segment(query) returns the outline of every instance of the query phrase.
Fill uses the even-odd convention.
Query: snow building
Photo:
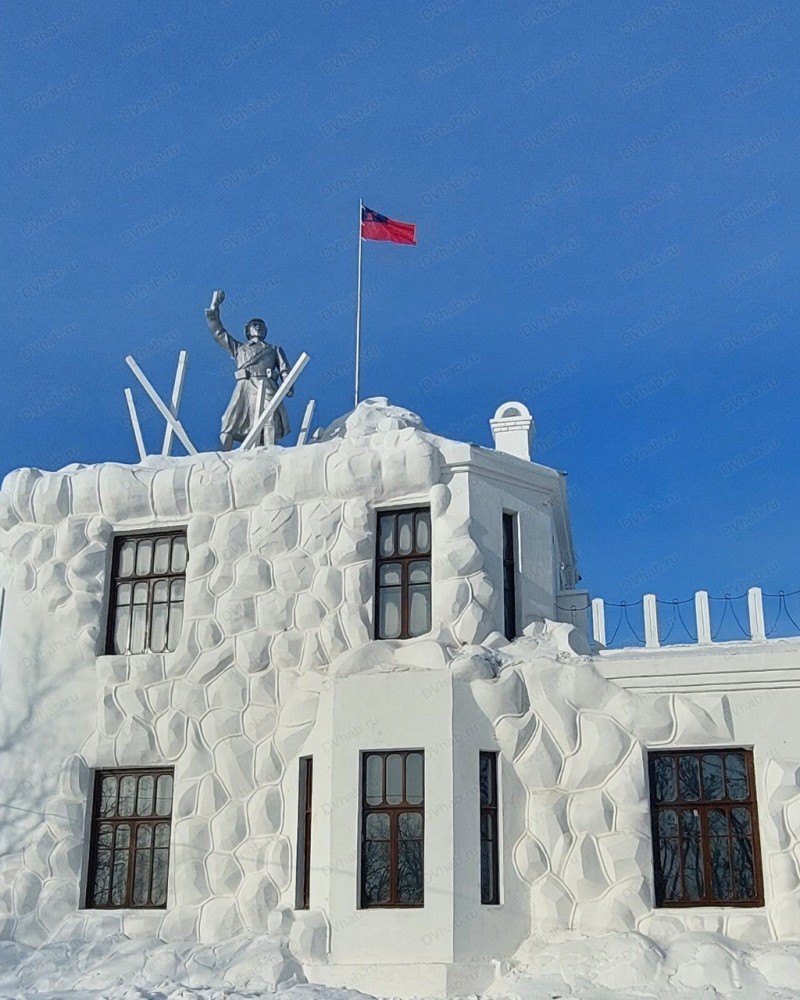
[[[697,595],[695,644],[661,646],[654,598],[645,598],[645,649],[606,649],[602,604],[579,590],[563,474],[530,461],[532,418],[520,403],[502,405],[492,421],[494,451],[430,434],[415,414],[373,398],[304,446],[68,467],[54,474],[25,468],[7,476],[0,492],[0,578],[4,587],[0,644],[0,937],[27,945],[124,935],[213,945],[239,936],[275,935],[302,965],[309,980],[385,995],[463,996],[488,986],[503,962],[561,936],[635,931],[663,946],[686,930],[719,932],[752,943],[800,938],[800,697],[800,640],[765,638],[761,594],[750,592],[750,638],[712,643],[706,597]]]

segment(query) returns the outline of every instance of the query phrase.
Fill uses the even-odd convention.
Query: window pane
[[[744,755],[740,753],[730,753],[725,755],[725,768],[728,797],[735,800],[742,801],[749,797],[749,786],[746,763]]]
[[[114,776],[105,776],[102,781],[99,810],[100,816],[111,816],[116,812],[117,780]]]
[[[416,515],[416,551],[420,553],[425,553],[430,551],[431,544],[430,513],[427,510]]]
[[[155,540],[153,563],[153,572],[159,574],[165,574],[169,572],[170,564],[170,559],[171,539],[168,537],[162,537]]]
[[[165,848],[170,846],[170,828],[168,824],[160,823],[155,827],[154,846],[157,848]]]
[[[146,582],[139,582],[134,585],[133,590],[133,601],[134,605],[146,605],[148,600],[149,587]]]
[[[403,759],[401,755],[397,754],[390,754],[386,760],[386,802],[391,805],[395,805],[400,804],[403,800]]]
[[[135,563],[136,542],[133,540],[127,540],[120,545],[119,553],[118,574],[121,577],[129,577],[134,573]]]
[[[137,806],[136,811],[139,816],[153,815],[153,802],[155,786],[155,778],[151,775],[142,775],[139,779],[138,785]],[[140,831],[146,829],[150,829],[143,826]]]
[[[397,563],[389,563],[381,565],[379,573],[379,584],[381,587],[390,586],[400,586],[402,582],[401,568],[401,564]]]
[[[493,805],[495,801],[494,776],[496,758],[492,753],[481,753],[479,757],[479,765],[480,801],[481,805]]]
[[[185,580],[182,578],[172,580],[171,584],[170,599],[172,602],[183,601],[185,593]]]
[[[125,775],[120,781],[120,792],[118,812],[120,816],[129,816],[133,815],[136,786],[136,777],[132,775]],[[119,827],[118,832],[123,828]]]
[[[137,575],[146,575],[151,572],[153,551],[153,539],[140,539],[138,543],[136,566],[136,571]]]
[[[153,652],[163,652],[167,644],[168,604],[154,604],[152,608],[151,621],[151,630],[149,646],[149,650]]]
[[[381,557],[391,556],[395,554],[395,535],[394,531],[395,519],[394,515],[384,514],[379,516],[379,541],[378,550]]]
[[[389,860],[390,844],[386,841],[365,841],[363,861],[364,869],[364,897],[367,905],[372,905],[389,902],[390,897],[390,883]]]
[[[94,883],[92,895],[93,905],[98,906],[103,906],[108,904],[111,879],[111,850],[98,850],[96,858],[96,862]]]
[[[127,891],[128,865],[129,850],[127,849],[117,849],[114,856],[112,880],[111,901],[112,905],[117,906],[122,906],[126,903]]]
[[[423,817],[421,813],[417,812],[399,813],[398,822],[398,834],[401,839],[420,839],[423,835]]]
[[[480,859],[481,869],[480,875],[481,883],[481,903],[486,904],[493,904],[498,902],[498,893],[495,881],[496,857],[496,844],[485,839],[481,844],[481,855]]]
[[[720,754],[704,754],[702,758],[702,777],[704,798],[708,800],[718,800],[724,797],[723,762]]]
[[[113,648],[115,653],[122,654],[128,652],[129,646],[130,608],[127,606],[117,607],[114,628],[114,644]]]
[[[111,850],[113,847],[114,833],[112,824],[105,823],[100,825],[98,833],[98,848],[105,849]]]
[[[413,637],[423,635],[429,631],[431,626],[431,598],[430,585],[409,587],[409,635]]]
[[[677,797],[677,784],[675,768],[675,758],[670,756],[655,757],[654,765],[655,783],[655,802],[674,801]]]
[[[401,592],[399,588],[392,588],[379,591],[379,628],[378,637],[391,639],[399,637],[401,630]]]
[[[178,536],[173,539],[172,550],[171,573],[183,573],[186,567],[188,554],[186,538],[182,536]]]
[[[366,816],[365,833],[366,839],[371,840],[388,840],[390,837],[390,818],[388,814],[384,813],[371,813]]]
[[[155,581],[153,585],[153,601],[156,603],[166,603],[169,599],[169,581],[164,579]]]
[[[700,779],[699,762],[695,756],[683,755],[679,756],[678,775],[680,799],[695,801],[700,799]]]
[[[154,906],[162,906],[166,903],[167,893],[167,881],[168,873],[169,851],[165,849],[156,849],[153,853],[153,868],[151,898],[151,904]]]
[[[398,901],[405,904],[417,904],[423,901],[423,842],[419,839],[401,839],[398,843],[397,853],[398,861]]]
[[[123,605],[131,604],[132,588],[130,583],[118,584],[116,595],[116,602],[118,606]]]
[[[421,584],[430,583],[431,579],[431,565],[430,560],[420,560],[409,563],[409,583],[414,584]]]
[[[684,810],[681,814],[681,821],[684,885],[684,897],[690,900],[699,900],[704,896],[705,892],[703,869],[703,854],[701,837],[699,813],[694,810]]]
[[[673,901],[682,898],[682,888],[680,882],[680,868],[677,813],[671,810],[666,810],[659,813],[659,865],[662,881],[663,894],[666,901]]]
[[[182,628],[183,616],[183,604],[171,605],[169,621],[169,628],[167,644],[167,649],[171,651],[175,650],[179,642]]]
[[[753,842],[751,838],[739,834],[736,821],[731,823],[734,833],[732,844],[733,850],[733,870],[735,882],[735,898],[739,900],[748,900],[756,898],[757,893]],[[744,810],[733,810],[734,814]],[[747,823],[749,828],[749,816]]]
[[[134,605],[132,609],[131,636],[129,650],[132,653],[140,653],[146,651],[146,632],[147,610],[146,605]]]
[[[367,805],[377,805],[383,802],[383,760],[381,756],[376,754],[368,755],[366,766],[366,782],[365,796]]]
[[[399,514],[397,518],[398,544],[398,554],[402,555],[406,555],[410,554],[413,548],[414,535],[413,532],[413,521],[414,517],[413,513],[407,512]]]
[[[170,814],[172,805],[173,783],[173,779],[171,775],[162,775],[158,778],[156,796],[156,806],[155,811],[158,816],[165,816]]]
[[[503,514],[503,558],[505,562],[515,563],[514,538],[514,516],[510,514]]]
[[[711,866],[711,891],[714,901],[723,901],[731,899],[733,894],[732,877],[730,863],[727,813],[721,809],[710,809],[707,815],[709,839],[709,855]]]
[[[151,853],[149,849],[138,849],[135,853],[135,861],[133,885],[132,902],[134,906],[143,906],[148,904],[150,892],[151,858]]]
[[[418,753],[412,753],[407,756],[406,761],[406,801],[410,804],[421,804],[423,800],[423,755]]]
[[[751,826],[750,809],[742,808],[732,808],[730,817],[731,829],[735,835],[743,835],[748,836],[752,833]]]

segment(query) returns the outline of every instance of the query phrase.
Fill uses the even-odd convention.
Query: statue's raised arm
[[[236,359],[240,343],[230,336],[223,326],[220,315],[220,307],[225,298],[225,292],[220,289],[213,292],[210,306],[205,311],[208,327],[214,339]]]

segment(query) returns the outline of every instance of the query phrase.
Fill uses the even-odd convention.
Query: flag
[[[407,223],[391,219],[374,211],[362,205],[361,214],[361,238],[382,241],[389,241],[401,244],[416,245],[415,234],[415,224]]]

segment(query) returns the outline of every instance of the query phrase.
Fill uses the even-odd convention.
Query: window
[[[431,522],[429,509],[421,508],[389,512],[379,512],[378,517],[377,573],[378,578],[377,599],[377,638],[389,639],[414,637],[427,633],[431,626]]]
[[[480,809],[480,866],[481,904],[499,904],[499,835],[498,810],[497,753],[482,750],[479,755]]]
[[[98,772],[96,778],[91,837],[90,870],[86,905],[91,908],[157,908],[166,906],[170,850],[173,785],[172,769],[105,770]]]
[[[361,902],[361,907],[416,907],[423,906],[424,756],[422,751],[367,752],[363,754],[362,799]]]
[[[299,762],[299,783],[298,836],[296,890],[296,909],[308,909],[310,905],[310,866],[311,846],[313,757],[302,757]]]
[[[182,628],[187,548],[185,531],[121,537],[115,539],[113,563],[107,652],[117,654],[170,651],[176,649]]]
[[[763,905],[752,751],[738,748],[688,751],[652,752],[649,757],[656,899],[658,906],[725,905],[750,906]]]
[[[502,522],[503,532],[503,572],[504,594],[504,629],[506,638],[511,639],[515,638],[517,634],[516,607],[516,577],[517,573],[516,560],[516,516],[512,513],[504,513]]]

